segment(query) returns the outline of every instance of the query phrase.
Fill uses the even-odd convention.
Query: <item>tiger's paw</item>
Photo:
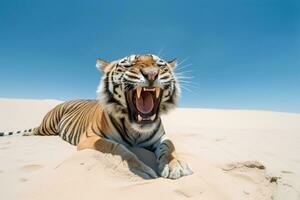
[[[145,167],[141,168],[132,168],[131,170],[137,175],[145,179],[153,179],[158,177],[155,171],[153,170],[149,167]]]
[[[160,176],[166,178],[173,179],[177,179],[181,177],[193,174],[193,172],[190,166],[185,161],[176,159],[174,159],[169,162],[170,163],[165,164],[163,163],[159,164],[159,166]]]
[[[131,170],[132,171],[139,176],[145,179],[153,179],[158,177],[155,171],[150,167],[145,164],[141,161],[136,158],[137,159],[133,159],[129,160],[129,167]]]

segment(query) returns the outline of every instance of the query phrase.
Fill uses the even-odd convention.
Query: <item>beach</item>
[[[122,160],[120,156],[100,153],[94,150],[77,151],[76,147],[69,144],[57,136],[33,136],[29,137],[11,136],[0,137],[0,185],[1,199],[9,200],[26,199],[94,199],[108,198],[113,199],[190,199],[227,200],[281,199],[296,200],[300,198],[300,147],[300,114],[267,111],[245,110],[232,110],[192,108],[178,108],[162,117],[166,133],[174,142],[179,156],[186,160],[192,167],[194,174],[175,180],[161,178],[146,180],[136,175],[129,170],[127,161]],[[45,114],[62,101],[50,100],[0,99],[0,131],[15,131],[37,127]],[[142,161],[156,170],[156,161],[153,153],[144,149],[134,148],[133,150]]]

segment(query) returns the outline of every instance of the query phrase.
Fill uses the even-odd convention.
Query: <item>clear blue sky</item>
[[[94,98],[100,75],[94,66],[96,57],[112,60],[131,54],[158,53],[164,58],[169,59],[175,57],[180,61],[187,59],[182,65],[187,76],[193,76],[192,83],[188,87],[190,91],[183,89],[180,106],[185,107],[256,109],[295,112],[300,112],[300,0],[221,0],[167,1],[152,0],[148,1],[125,1],[75,0],[71,1],[61,0],[0,0],[0,97],[13,98],[63,99]]]

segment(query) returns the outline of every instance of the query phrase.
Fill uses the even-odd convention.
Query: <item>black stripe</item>
[[[158,160],[159,160],[167,153],[165,152],[164,152],[159,156]]]
[[[82,114],[84,113],[82,112],[79,117],[78,119],[79,123],[77,127],[77,132],[75,136],[76,137],[76,141],[77,145],[79,143],[81,134],[83,133],[85,128],[83,123],[84,117],[86,115]]]
[[[84,111],[89,109],[89,102],[87,101],[83,101],[85,102],[80,102],[80,107],[76,108],[75,112],[67,118],[64,120],[67,120],[65,124],[64,125],[64,131],[66,135],[67,141],[72,144],[73,144],[73,139],[75,130],[78,128],[78,124],[74,124],[76,120],[77,122],[78,120],[78,116],[83,115],[81,116],[85,115],[85,113]],[[83,120],[79,121],[79,125],[83,122],[81,121]]]
[[[96,122],[97,128],[98,129],[100,134],[105,138],[108,139],[107,135],[103,132],[101,130],[100,125],[101,124],[97,123]]]
[[[139,77],[134,76],[132,75],[126,74],[127,77],[131,79],[138,80],[139,80]]]
[[[8,135],[13,135],[13,132],[9,132]]]
[[[126,137],[130,140],[131,140],[130,136],[128,134],[127,129],[125,125],[125,118],[121,118],[121,121],[124,132],[122,133],[124,133],[124,137]]]
[[[68,135],[68,142],[71,144],[73,144],[72,140],[73,138],[74,133],[72,132],[71,131]]]
[[[92,131],[96,134],[101,136],[107,139],[108,139],[107,135],[103,132],[101,130],[97,122],[97,126],[96,124],[97,128],[96,126],[97,130],[95,130],[94,126],[91,127]]]
[[[97,124],[98,119],[96,115],[97,109],[93,107],[94,109],[94,111],[92,115],[92,118],[95,118],[96,122],[91,124],[91,128],[94,133],[98,135],[100,134],[102,137],[101,130],[98,124],[99,124],[98,122]]]
[[[116,91],[117,87],[118,89],[120,84],[111,83],[113,84],[113,92],[114,94],[118,94],[118,92]]]
[[[94,126],[92,124],[91,128],[93,133],[97,134],[97,135],[101,134],[101,131],[95,130]]]
[[[55,126],[53,123],[49,122],[49,127],[51,131],[55,134],[56,133]],[[55,119],[51,120],[52,121]],[[54,125],[54,126],[53,127],[53,125]]]
[[[73,143],[74,137],[76,137],[76,133],[78,132],[77,128],[78,130],[78,124],[73,125],[74,122],[77,121],[78,121],[77,114],[72,118],[73,123],[69,124],[68,129],[68,140],[69,140],[68,142],[72,144],[75,144]],[[74,125],[73,126],[73,127],[70,126]]]
[[[108,98],[107,103],[110,104],[116,104],[122,106],[122,105],[119,101],[115,99],[111,93],[109,91],[108,96]]]
[[[170,149],[170,148],[166,142],[165,141],[161,144],[160,145],[160,149],[164,148],[162,147],[165,146],[169,149]]]
[[[56,133],[56,126],[59,120],[58,118],[58,114],[60,109],[57,109],[53,111],[54,113],[52,117],[52,119],[50,123],[50,126],[53,127],[54,127]]]
[[[4,132],[0,132],[0,136],[4,136]]]
[[[124,134],[124,130],[122,130],[122,128],[114,118],[110,115],[109,116],[109,117],[113,125],[117,130],[123,141],[125,141],[128,145],[132,146],[132,143],[124,136],[128,134]]]
[[[165,77],[161,77],[160,80],[164,80],[170,78],[170,76],[163,76]]]
[[[154,138],[158,131],[161,125],[161,121],[159,118],[159,122],[156,128],[155,127],[155,131],[154,129],[153,131],[149,137],[142,141],[137,144],[139,144],[146,143],[150,141],[150,140]]]
[[[86,117],[84,116],[86,116],[84,112],[82,112],[79,117],[78,120],[79,123],[78,123],[76,131],[77,133],[75,137],[76,137],[76,143],[78,144],[80,142],[80,138],[83,133],[84,133],[85,129],[84,119],[86,119]]]
[[[134,85],[132,84],[136,84],[135,83],[127,80],[127,83],[125,83],[125,90],[130,90],[134,89]],[[132,83],[129,83],[130,82]]]
[[[172,93],[170,92],[169,91],[170,96],[169,94],[170,98],[166,101],[166,103],[175,104],[174,95],[176,91],[176,89],[174,86],[173,89]]]
[[[76,146],[79,142],[79,140],[78,136],[81,135],[79,132],[76,132],[74,135],[75,140],[74,138],[75,142],[74,140]]]
[[[119,105],[122,106],[122,104],[117,100],[113,97],[113,95],[109,89],[109,83],[108,81],[109,75],[108,73],[104,81],[104,83],[105,92],[108,96],[108,98],[107,103],[112,104],[114,103]]]
[[[115,83],[113,78],[115,73],[115,71],[113,71],[111,75],[111,83],[113,86],[113,93],[115,94],[119,94],[116,92],[116,88],[118,88],[119,84]]]
[[[46,120],[48,121],[46,121],[49,126],[50,130],[54,133],[56,133],[55,127],[55,123],[56,124],[59,122],[54,120],[57,119],[55,117],[55,113],[50,114],[52,115]],[[54,123],[52,122],[55,121]]]

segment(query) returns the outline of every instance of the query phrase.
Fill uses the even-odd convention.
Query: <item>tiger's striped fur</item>
[[[45,136],[58,135],[67,142],[77,146],[79,150],[89,148],[95,149],[104,152],[121,155],[124,159],[130,161],[136,173],[146,178],[157,177],[156,173],[149,167],[140,161],[127,147],[135,146],[145,148],[154,152],[157,158],[158,166],[158,172],[162,177],[174,179],[193,173],[187,163],[177,158],[173,143],[167,138],[159,115],[168,111],[175,106],[179,91],[177,80],[173,71],[176,61],[167,62],[154,55],[133,55],[110,63],[99,59],[97,61],[97,67],[102,70],[104,74],[101,80],[98,90],[99,100],[76,100],[63,103],[57,106],[47,113],[39,127],[35,128],[30,132],[24,135],[40,135]],[[131,96],[126,96],[129,91],[137,90],[136,87],[159,88],[160,94],[159,100],[154,100],[154,105],[159,105],[155,114],[151,121],[147,118],[141,119],[151,123],[140,123],[140,115],[137,122],[136,116],[130,107]]]

